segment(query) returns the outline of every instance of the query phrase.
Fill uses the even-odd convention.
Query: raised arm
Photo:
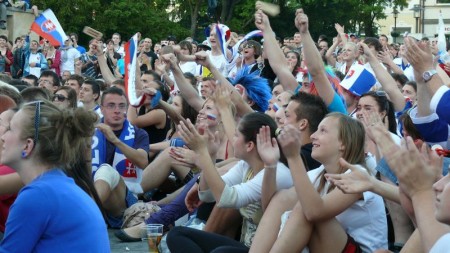
[[[440,206],[435,204],[437,191],[435,192],[432,188],[440,189],[447,183],[448,179],[441,180],[435,184],[436,179],[442,174],[442,158],[439,158],[435,152],[428,149],[426,145],[422,145],[422,152],[418,151],[410,136],[406,141],[402,141],[402,146],[400,147],[393,142],[388,131],[380,125],[372,130],[379,140],[379,146],[389,165],[396,174],[399,180],[401,189],[411,200],[417,227],[418,227],[424,248],[424,252],[429,252],[432,247],[441,236],[450,232],[449,226],[437,220],[439,212],[445,212]]]
[[[284,127],[283,132],[277,137],[283,152],[287,159],[288,163],[293,179],[296,192],[304,214],[307,220],[312,221],[318,221],[332,218],[344,211],[359,199],[362,198],[362,194],[345,194],[339,190],[336,189],[322,197],[319,194],[311,182],[308,176],[300,154],[300,131],[293,126],[289,125]],[[340,165],[345,167],[345,165],[341,163]]]
[[[218,83],[218,85],[222,85],[227,86],[230,88],[234,89],[234,87],[222,74],[210,61],[208,55],[204,52],[199,52],[195,54],[197,63],[209,69]],[[237,115],[242,116],[248,113],[253,112],[253,109],[246,103],[245,102],[238,92],[232,92],[230,94],[232,102],[236,105]]]
[[[189,81],[185,78],[179,66],[178,67],[178,62],[174,54],[167,54],[160,57],[167,63],[165,64],[170,64],[170,69],[171,69],[178,87],[180,89],[180,93],[190,106],[192,106],[196,111],[200,111],[203,105],[204,101],[198,94],[197,89],[193,88]]]
[[[277,76],[284,89],[294,91],[298,88],[298,84],[296,79],[289,68],[284,54],[278,44],[276,40],[275,34],[270,25],[268,17],[259,9],[255,14],[255,24],[257,28],[263,32],[264,40],[263,47],[264,45],[264,51],[267,58],[272,69]]]
[[[101,49],[102,47],[101,43],[98,41],[96,41],[92,43],[94,44],[96,49],[95,50],[94,52],[97,57],[98,62],[100,69],[100,71],[105,81],[105,82],[110,84],[116,80],[118,80],[110,70],[107,63],[106,59]]]
[[[295,25],[298,29],[301,34],[303,43],[303,49],[304,55],[308,70],[311,75],[314,82],[319,95],[324,101],[326,105],[330,105],[334,98],[335,92],[331,85],[331,84],[326,75],[324,64],[322,60],[321,56],[309,32],[309,22],[308,17],[304,14],[302,9],[298,9],[296,14]]]
[[[389,73],[379,62],[376,56],[372,54],[371,50],[368,47],[365,43],[361,42],[360,41],[359,46],[363,48],[364,55],[375,73],[377,79],[382,86],[384,91],[388,94],[391,101],[394,105],[394,109],[398,112],[403,110],[405,105],[405,99],[400,91],[397,86],[396,82]]]

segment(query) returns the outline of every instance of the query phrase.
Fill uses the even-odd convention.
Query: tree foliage
[[[119,32],[125,40],[138,31],[156,40],[172,35],[181,38],[191,36],[201,41],[205,38],[203,30],[208,24],[218,21],[228,25],[233,32],[245,33],[255,29],[253,22],[254,8],[254,0],[217,0],[217,6],[212,13],[208,13],[208,0],[64,0],[34,0],[33,3],[41,9],[52,8],[66,32],[78,32],[83,43],[87,43],[88,37],[80,34],[84,26],[90,26],[104,33],[107,38],[111,37],[112,33]],[[384,9],[388,6],[396,6],[401,9],[408,4],[405,0],[266,0],[265,1],[279,4],[281,12],[279,16],[271,18],[272,27],[279,37],[292,36],[296,30],[294,24],[295,9],[302,7],[308,15],[310,20],[310,29],[314,37],[320,34],[335,36],[334,24],[338,23],[345,26],[345,31],[371,36],[376,35],[378,28],[375,20],[385,18]]]

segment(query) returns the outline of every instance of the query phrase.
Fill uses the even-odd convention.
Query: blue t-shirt
[[[3,240],[0,245],[0,252],[47,252],[51,253],[58,252],[111,252],[106,224],[98,207],[91,197],[75,184],[74,180],[66,175],[61,170],[53,169],[39,176],[21,190],[15,202],[11,207]]]
[[[78,45],[76,48],[80,53],[81,54],[85,54],[86,53],[86,49],[82,46]]]
[[[333,100],[327,107],[327,108],[329,112],[339,112],[344,114],[347,115],[347,112],[346,107],[340,96],[335,92],[334,95]]]

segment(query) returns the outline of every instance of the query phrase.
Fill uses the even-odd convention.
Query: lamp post
[[[397,24],[398,13],[399,13],[397,9],[398,8],[394,8],[393,12],[394,22],[394,33],[397,34],[396,28],[397,30],[396,22]],[[394,43],[396,43],[396,37],[398,36],[395,36],[394,39]]]
[[[418,30],[419,26],[418,21],[421,15],[421,12],[420,12],[422,8],[419,6],[421,5],[415,4],[413,8],[412,9],[414,13],[414,17],[416,20],[415,33],[417,33],[420,31]]]

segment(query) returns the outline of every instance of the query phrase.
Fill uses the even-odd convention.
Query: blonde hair
[[[338,121],[338,138],[341,142],[344,147],[342,152],[342,156],[345,160],[351,164],[356,164],[365,165],[365,154],[364,150],[365,140],[365,131],[364,127],[361,122],[341,113],[334,112],[326,115],[325,118],[330,117],[336,118]],[[316,190],[320,193],[322,192],[325,186],[326,181],[324,176],[325,172],[324,170],[315,180],[320,180],[318,189]],[[338,172],[339,174],[344,173],[347,168],[340,167]],[[329,192],[334,189],[334,185],[328,189],[328,193]]]

